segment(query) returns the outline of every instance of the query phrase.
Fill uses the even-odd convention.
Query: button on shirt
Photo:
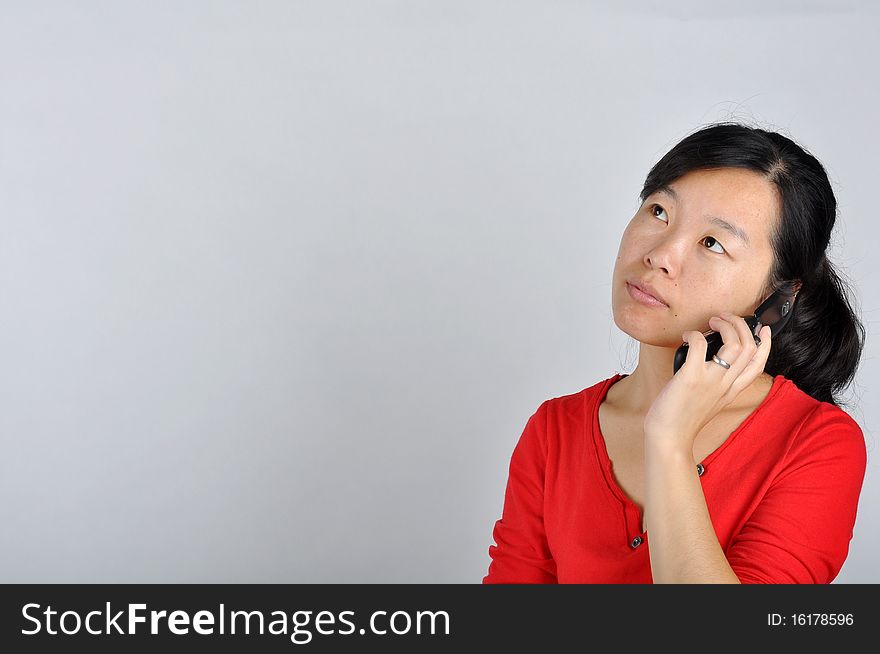
[[[695,466],[717,538],[730,564],[742,583],[831,583],[847,556],[866,467],[866,445],[859,425],[840,407],[813,399],[783,375],[775,375],[769,394],[715,451]],[[488,548],[490,563],[482,583],[652,583],[649,533],[641,530],[641,511],[616,484],[599,425],[598,408],[609,387],[625,375],[619,373],[579,392],[544,401],[528,420],[511,456],[501,518],[495,522],[492,533],[495,543]]]

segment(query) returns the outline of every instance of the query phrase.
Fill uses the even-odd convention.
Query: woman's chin
[[[642,344],[659,347],[676,348],[682,344],[681,333],[686,330],[677,331],[666,321],[654,321],[643,319],[638,320],[634,319],[618,320],[616,316],[614,322],[621,331]]]

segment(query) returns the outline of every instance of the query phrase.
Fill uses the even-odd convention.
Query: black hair
[[[783,287],[800,286],[788,324],[777,334],[772,334],[772,347],[764,372],[773,376],[781,374],[813,398],[839,406],[838,393],[853,381],[864,348],[865,328],[853,309],[849,289],[826,255],[837,214],[837,202],[824,167],[813,155],[782,134],[735,122],[713,123],[686,136],[656,163],[648,174],[639,197],[642,203],[659,188],[694,170],[733,167],[755,171],[775,186],[781,199],[781,213],[771,236],[774,259],[762,298]]]

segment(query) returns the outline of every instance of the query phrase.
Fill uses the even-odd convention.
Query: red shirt
[[[702,464],[701,484],[714,529],[728,561],[742,583],[831,583],[847,556],[866,467],[866,448],[861,428],[845,411],[829,403],[815,400],[782,375],[776,375],[767,397]],[[545,400],[530,417],[512,453],[502,515],[492,530],[495,544],[489,546],[490,565],[482,583],[653,583],[649,556],[650,534],[641,531],[641,510],[617,485],[599,426],[598,407],[612,383],[627,375],[619,373],[577,393]]]

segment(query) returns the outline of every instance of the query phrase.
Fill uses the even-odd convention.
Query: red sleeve
[[[543,402],[529,419],[511,457],[501,519],[495,522],[493,534],[496,545],[491,545],[488,550],[491,561],[483,583],[558,583],[556,565],[548,546],[543,522],[544,476],[547,456],[546,417],[547,401]]]
[[[866,467],[866,448],[861,428],[844,410],[824,402],[806,420],[788,453],[786,463],[751,516],[731,542],[726,554],[728,561],[742,583],[795,584],[829,584],[837,575],[847,556],[855,522],[858,502]]]

